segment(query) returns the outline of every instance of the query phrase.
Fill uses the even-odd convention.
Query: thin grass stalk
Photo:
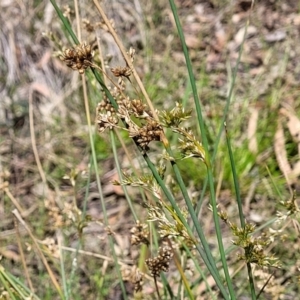
[[[208,282],[205,274],[201,269],[201,268],[198,263],[194,256],[191,252],[189,248],[184,244],[183,245],[183,246],[188,256],[193,260],[195,267],[197,271],[200,275],[202,277],[207,289],[208,290],[211,297],[211,299],[212,299],[216,300],[216,296],[214,295],[210,286]],[[190,287],[193,288],[194,282],[193,285]]]
[[[227,129],[227,125],[225,123],[225,131],[226,135],[227,147],[229,155],[232,173],[234,184],[235,191],[239,214],[240,221],[241,227],[245,227],[245,219],[243,211],[242,202],[239,185],[237,171],[236,173],[235,163],[232,151],[230,139]]]
[[[92,164],[92,157],[90,157],[89,164],[90,165],[87,179],[86,186],[85,196],[84,198],[82,212],[82,220],[81,218],[82,222],[84,220],[86,216],[87,204],[89,192],[90,182],[91,178]]]
[[[22,247],[20,235],[18,223],[16,219],[14,219],[14,225],[16,229],[16,236],[19,250],[21,259],[25,274],[26,279],[30,289],[32,292],[33,294],[34,292],[34,290],[31,279],[30,278],[28,270],[25,259],[24,252]]]
[[[154,117],[154,118],[158,120],[157,114],[149,97],[136,70],[133,65],[133,64],[126,51],[122,43],[107,17],[98,1],[97,0],[93,0],[93,1],[103,20],[108,28],[108,30],[113,37],[117,45],[120,50],[127,65],[131,70],[132,68],[132,73],[142,93],[145,98],[148,105]]]
[[[175,297],[171,287],[164,273],[161,273],[161,277],[160,275],[163,285],[163,286],[166,292],[165,294],[169,293],[168,294],[169,296],[170,297],[166,298],[172,300],[175,299]]]
[[[63,14],[57,5],[56,1],[54,0],[50,0],[51,3],[55,9],[57,14],[58,14],[59,18],[62,22],[64,26],[67,30],[69,34],[75,43],[75,44],[79,44],[79,40],[77,38],[70,25],[68,20],[67,19]]]
[[[66,286],[65,294],[68,300],[72,292],[71,286],[76,274],[77,266],[78,251],[82,244],[82,236],[81,232],[80,223],[81,221],[85,220],[83,215],[80,222],[80,220],[78,220],[78,229],[76,230],[80,230],[79,235],[79,241],[76,247],[77,251],[74,258],[73,257],[71,273],[70,272],[69,281]],[[76,198],[77,193],[76,190],[76,180],[74,185],[73,183],[73,204],[76,210],[78,217],[78,210]],[[65,279],[64,268],[63,260],[61,258],[61,264],[62,272],[63,284],[67,283],[63,281],[67,280]],[[62,233],[60,231],[60,235],[58,238],[59,243],[61,248]]]
[[[243,49],[243,47],[245,40],[248,26],[248,22],[246,25],[245,30],[242,42],[240,47],[239,54],[235,68],[233,73],[232,80],[230,86],[229,93],[226,100],[226,105],[223,114],[220,127],[217,136],[213,149],[214,149],[211,160],[212,165],[215,160],[217,154],[218,146],[219,145],[224,128],[224,123],[226,119],[228,114],[232,96],[233,95],[233,91],[235,84],[237,73],[240,62]],[[197,215],[199,212],[203,201],[204,193],[205,193],[208,182],[208,177],[206,177],[203,186],[202,193],[200,199],[197,204],[196,211]]]
[[[220,127],[217,136],[216,142],[214,145],[214,149],[212,157],[212,162],[214,161],[217,154],[218,147],[224,128],[225,121],[226,121],[230,105],[232,96],[233,96],[233,92],[237,75],[238,69],[240,63],[245,41],[246,40],[247,32],[249,24],[250,16],[249,16],[248,20],[247,20],[243,37],[242,41],[240,46],[239,53],[235,68],[233,73],[232,80],[230,86],[229,93],[226,100],[226,105],[223,114]],[[256,1],[252,1],[251,6],[251,10],[253,9],[254,3]]]
[[[145,244],[142,244],[140,251],[139,259],[138,263],[138,267],[143,273],[145,270],[145,262],[147,254],[148,248]],[[126,155],[130,162],[134,172],[138,177],[138,170],[134,167],[131,156],[122,138],[115,129],[114,133],[117,137],[121,144],[123,149],[124,149]],[[134,214],[135,212],[131,200],[128,194],[126,186],[123,187],[125,195],[125,196],[129,204],[132,206],[131,210]],[[116,154],[115,159],[116,163],[116,167],[118,171],[119,176],[120,180],[122,177],[122,173],[119,164],[119,162]],[[142,188],[139,188],[141,194],[144,202],[146,202],[145,194]],[[135,213],[134,215],[134,219],[138,221],[138,219]]]
[[[84,102],[89,132],[90,146],[91,146],[94,168],[96,176],[97,187],[99,192],[103,214],[104,222],[105,226],[109,227],[108,217],[107,216],[107,212],[105,204],[100,181],[100,177],[98,169],[96,153],[94,141],[90,116],[90,112],[89,105],[87,97],[87,89],[85,79],[85,75],[82,75],[83,90],[84,96]],[[126,300],[128,299],[124,283],[122,277],[119,265],[117,256],[115,252],[112,236],[108,233],[108,238],[113,257],[115,265],[119,279],[123,297]]]
[[[10,278],[8,272],[7,274],[5,270],[0,264],[0,281],[3,285],[3,286],[10,297],[9,299],[16,299],[11,289],[12,288],[16,291],[18,291],[17,285],[14,281],[13,278]],[[25,295],[23,295],[24,300],[25,299]]]
[[[79,11],[78,4],[78,0],[74,0],[75,15],[76,19],[77,32],[77,36],[79,40],[80,42],[81,40],[81,29],[80,24],[81,26]]]
[[[7,275],[5,274],[5,270],[2,266],[1,264],[0,267],[0,281],[3,285],[3,286],[9,295],[12,300],[16,299],[11,291],[11,289],[9,285],[8,283],[7,285]]]
[[[266,169],[271,180],[274,190],[276,190],[277,193],[280,198],[281,201],[284,201],[284,198],[281,192],[278,187],[278,186],[275,182],[271,173],[267,165],[266,164]]]
[[[242,202],[239,184],[238,180],[238,176],[236,170],[235,163],[233,155],[231,146],[230,137],[229,137],[226,124],[224,124],[225,128],[226,138],[230,161],[235,190],[237,203],[238,207],[240,222],[242,228],[244,228],[246,223],[245,220],[243,212]],[[253,276],[251,264],[246,262],[249,281],[250,290],[252,299],[256,299],[256,295]]]
[[[27,286],[26,286],[17,278],[11,274],[7,272],[6,271],[2,265],[0,263],[0,281],[3,285],[10,296],[11,298],[8,299],[35,299],[39,300],[39,299],[35,294],[35,293],[29,290]],[[11,289],[13,289],[17,293],[20,298],[13,298],[16,296],[12,293]]]
[[[149,159],[148,156],[144,155],[144,157],[153,175],[162,189],[164,193],[179,217],[186,229],[190,236],[193,237],[193,235],[189,225],[188,225],[186,221],[183,217],[172,195],[166,187],[164,183],[160,177],[156,169],[152,163]],[[216,272],[215,265],[214,268],[211,264],[210,260],[207,258],[206,253],[200,246],[198,243],[196,246],[196,248],[210,272],[213,277],[214,278],[216,283],[225,299],[229,299],[228,296],[227,292],[221,281],[219,274]],[[199,231],[202,231],[201,227]],[[210,249],[209,252],[207,253],[210,253]]]
[[[82,211],[81,220],[80,222],[84,222],[85,220],[86,213],[86,209],[88,197],[90,182],[90,178],[91,170],[93,166],[92,162],[92,158],[90,158],[90,167],[88,175],[88,179],[86,185],[86,190],[84,199],[83,203],[83,207]],[[72,267],[70,277],[69,275],[69,280],[66,287],[65,288],[64,277],[63,280],[63,285],[65,290],[66,290],[65,294],[69,295],[71,290],[73,279],[74,281],[75,273],[77,267],[76,263],[72,263]],[[75,257],[72,261],[74,262],[74,259],[78,259],[78,255],[81,247],[83,243],[81,232],[79,235],[79,241],[77,244],[76,248]],[[60,246],[61,255],[63,255],[63,251],[61,251],[63,248],[62,244]],[[63,273],[63,268],[62,270],[62,275]],[[64,268],[64,266],[61,267]]]
[[[189,297],[189,299],[194,299],[194,297],[191,290],[189,283],[184,273],[180,259],[179,259],[177,254],[172,246],[171,242],[168,238],[168,243],[173,252],[174,256],[174,261],[178,271],[181,277],[181,281],[182,281],[185,287],[185,291],[186,290]]]
[[[11,290],[11,288],[12,286],[15,291],[16,289],[16,285],[12,282],[10,281],[7,273],[4,272],[6,272],[4,267],[2,271],[2,267],[0,264],[0,283],[1,281],[4,287],[6,292],[9,294],[11,300],[12,299],[16,299],[14,295]],[[7,283],[8,281],[9,283],[9,284]]]
[[[212,170],[210,163],[208,148],[208,144],[202,113],[194,76],[191,63],[182,28],[177,11],[177,9],[173,0],[169,0],[171,8],[175,21],[177,29],[182,45],[188,71],[193,92],[195,106],[196,108],[198,120],[201,132],[203,145],[207,156],[207,165],[208,179],[210,190],[210,198],[212,207],[216,233],[223,267],[224,272],[231,299],[236,299],[231,279],[229,272],[227,263],[225,255],[224,245],[223,244],[218,213],[217,210],[217,204],[216,202],[214,186]]]
[[[108,221],[106,211],[106,207],[105,207],[103,195],[99,177],[99,173],[97,167],[97,162],[94,144],[91,129],[91,123],[89,113],[89,108],[88,101],[85,101],[85,103],[89,128],[89,134],[90,142],[92,153],[92,158],[95,169],[97,186],[99,191],[103,212],[105,224],[108,225]],[[79,44],[79,41],[73,31],[67,19],[63,15],[61,11],[54,0],[50,0],[63,24],[72,38],[75,44]],[[112,250],[113,256],[117,270],[118,275],[120,279],[120,283],[123,295],[124,295],[124,299],[128,299],[127,298],[125,287],[122,278],[119,266],[117,262],[117,257],[114,250],[113,242],[111,236],[108,237],[110,245]],[[108,97],[111,102],[115,102],[114,98],[111,95],[101,78],[99,74],[93,69],[92,70],[96,78],[101,85]]]
[[[120,182],[122,181],[122,174],[119,162],[118,157],[115,140],[115,136],[113,131],[111,129],[110,132],[110,139],[112,147],[116,167]],[[130,197],[127,190],[126,186],[122,186],[124,194],[130,209],[135,221],[139,220],[138,219],[137,215],[134,208]]]
[[[124,141],[122,137],[116,129],[114,132],[117,138],[121,144],[122,149],[124,150],[125,154],[129,161],[131,167],[135,176],[139,177],[140,175],[139,169],[142,169],[141,160],[139,160],[139,166],[138,168],[134,166],[132,155],[129,151],[129,150]],[[147,200],[145,194],[145,193],[142,187],[138,187],[143,202],[146,202]]]
[[[85,105],[87,114],[87,118],[88,122],[90,143],[92,152],[92,158],[95,169],[97,186],[99,191],[103,212],[105,224],[108,225],[107,214],[101,187],[99,174],[97,166],[97,162],[95,150],[91,128],[91,123],[89,113],[89,108],[88,101],[85,101]],[[55,9],[57,13],[75,44],[79,44],[79,41],[73,31],[67,19],[63,15],[61,11],[57,5],[55,0],[50,0]],[[109,241],[115,263],[120,280],[121,289],[125,299],[127,299],[126,291],[125,288],[124,283],[122,279],[121,274],[118,263],[116,263],[117,259],[114,249],[113,242],[111,236],[109,236]],[[92,70],[95,76],[100,83],[104,90],[108,95],[110,101],[115,102],[102,80],[99,74],[93,69]]]
[[[198,251],[202,250],[202,253],[204,248],[205,260],[203,255],[199,252],[202,258],[206,264],[210,271],[215,281],[217,276],[220,284],[220,276],[216,267],[216,264],[214,259],[212,256],[211,251],[205,237],[205,235],[199,222],[196,214],[195,213],[194,208],[189,196],[177,165],[173,162],[171,162],[177,181],[178,184],[180,188],[184,198],[187,206],[198,235],[203,246],[203,249],[199,247],[200,248],[197,247]],[[172,158],[172,152],[170,148],[167,148],[167,151]],[[225,291],[224,286],[222,286],[223,293]],[[221,287],[219,285],[216,280],[216,282],[219,288]],[[210,266],[207,265],[207,262],[209,262]],[[225,298],[224,294],[223,295]]]
[[[225,108],[223,113],[220,127],[217,136],[216,140],[213,146],[214,151],[213,152],[211,160],[212,165],[215,160],[217,154],[218,148],[224,128],[224,124],[228,114],[232,96],[234,88],[237,75],[238,68],[240,63],[242,53],[247,31],[248,26],[248,22],[246,24],[245,30],[242,42],[240,47],[239,54],[237,61],[236,66],[235,66],[229,91],[226,101],[226,103]],[[197,216],[199,212],[203,201],[204,194],[206,190],[208,182],[208,177],[206,177],[204,181],[202,192],[200,199],[197,204],[196,211]]]
[[[62,234],[60,231],[58,234],[57,240],[58,238],[58,244],[59,250],[60,256],[59,254],[60,262],[61,273],[63,289],[65,298],[63,298],[67,300],[70,298],[69,295],[69,291],[67,283],[65,271],[64,264],[64,254],[62,250],[62,238],[63,240]]]
[[[224,123],[226,119],[228,114],[232,96],[233,95],[233,91],[235,84],[238,68],[240,61],[247,30],[247,26],[246,26],[242,43],[240,47],[239,55],[237,61],[233,74],[228,96],[227,96],[225,108],[223,113],[220,127],[217,136],[216,140],[213,146],[214,151],[213,152],[211,159],[211,165],[214,162],[217,154],[218,148],[224,128]],[[197,215],[199,213],[204,197],[208,182],[208,176],[207,176],[204,181],[204,182],[200,199],[197,204],[196,211]]]
[[[36,240],[29,227],[22,218],[18,211],[15,208],[12,212],[16,217],[18,220],[25,228],[28,233],[34,244],[38,254],[42,261],[47,271],[54,286],[61,297],[63,298],[63,294],[54,274],[47,261]]]

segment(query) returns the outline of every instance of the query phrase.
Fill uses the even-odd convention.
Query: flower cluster
[[[268,266],[276,267],[280,267],[280,262],[277,258],[272,255],[268,255],[264,250],[271,244],[272,240],[268,236],[264,235],[259,236],[254,238],[253,234],[256,226],[247,222],[244,227],[240,228],[235,224],[229,221],[228,217],[226,212],[220,212],[219,215],[222,220],[231,228],[233,234],[236,238],[233,242],[233,244],[240,247],[244,249],[244,254],[238,254],[238,259],[246,261],[248,263],[254,263],[261,267]]]
[[[179,139],[180,145],[179,144],[179,149],[180,149],[184,158],[187,158],[194,157],[198,158],[204,162],[206,161],[205,158],[205,151],[202,145],[193,134],[189,130],[183,129],[178,129],[177,133],[179,133],[184,137],[181,139]]]
[[[298,218],[300,214],[300,210],[297,204],[296,199],[296,193],[295,191],[291,199],[285,200],[279,203],[285,207],[287,211],[285,212],[277,211],[277,223],[280,223],[287,220],[289,217],[297,219]]]
[[[162,272],[168,272],[169,268],[170,261],[173,255],[172,249],[168,246],[164,246],[159,248],[159,252],[157,257],[153,258],[146,259],[146,263],[153,277],[158,277],[161,271]]]
[[[98,130],[101,134],[107,128],[111,129],[117,125],[119,121],[119,120],[113,107],[108,101],[103,100],[102,102],[98,104],[97,109],[97,117],[96,122],[98,125]],[[105,112],[102,111],[106,110],[105,111]]]
[[[130,68],[126,67],[119,67],[115,68],[111,68],[111,72],[113,73],[115,77],[122,77],[129,78],[130,74],[131,76],[132,70]]]
[[[118,127],[119,120],[121,120],[125,126],[123,129],[128,131],[130,136],[141,149],[144,153],[149,150],[148,144],[152,141],[162,141],[164,136],[162,127],[159,122],[155,120],[152,113],[142,101],[141,99],[131,99],[125,95],[125,91],[126,87],[124,78],[128,79],[132,72],[132,70],[128,67],[119,67],[115,68],[110,68],[115,77],[118,78],[118,83],[110,92],[115,102],[114,107],[106,96],[98,106],[96,123],[97,121],[99,132],[103,132],[106,128],[110,129]],[[132,49],[129,54],[133,62],[134,57],[134,52]]]
[[[78,70],[80,74],[83,74],[86,69],[92,65],[93,53],[91,49],[91,46],[86,44],[87,43],[83,43],[78,45],[73,48],[69,48],[64,51],[60,58],[60,59],[66,63],[66,65],[74,70]]]
[[[148,144],[152,141],[161,141],[163,132],[162,126],[156,121],[151,118],[147,118],[146,120],[147,122],[144,126],[139,128],[135,127],[130,127],[129,130],[129,136],[133,138],[138,145],[145,151],[149,150]]]
[[[141,243],[145,243],[143,244],[149,245],[149,241],[148,238],[149,234],[148,227],[146,224],[142,224],[137,220],[136,226],[133,227],[130,232],[131,232],[131,244],[134,245],[138,245]]]
[[[185,227],[178,217],[175,211],[169,209],[170,216],[173,221],[170,221],[166,214],[162,206],[158,205],[152,205],[148,203],[145,205],[148,211],[148,221],[153,222],[158,222],[158,231],[161,237],[175,238],[179,244],[183,241],[185,245],[187,245],[191,248],[193,248],[196,242],[188,233]],[[187,217],[187,212],[181,209],[182,216],[186,219]],[[168,209],[168,207],[164,205],[164,207]]]
[[[134,284],[134,288],[135,292],[138,292],[142,290],[144,274],[135,266],[134,266],[130,269],[123,267],[121,271],[123,280],[126,281],[128,281]]]

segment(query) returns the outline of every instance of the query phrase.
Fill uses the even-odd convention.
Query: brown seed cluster
[[[111,72],[113,73],[115,77],[124,77],[128,78],[132,73],[132,70],[128,67],[119,67],[115,68],[111,68]]]
[[[169,268],[170,259],[171,259],[173,255],[172,250],[169,246],[164,246],[159,248],[159,253],[157,257],[148,259],[147,258],[146,263],[153,277],[158,277],[161,271],[168,272]]]
[[[62,56],[60,57],[62,61],[64,61],[68,67],[72,68],[74,70],[78,70],[80,74],[83,74],[86,69],[92,65],[92,63],[93,53],[91,49],[91,46],[84,43],[82,44],[78,45],[73,48],[69,48],[64,51]]]
[[[91,22],[87,19],[83,19],[82,22],[85,29],[89,32],[90,32],[90,33],[95,31],[95,26],[91,24]]]
[[[113,88],[108,88],[117,105],[114,108],[104,94],[104,100],[98,105],[96,121],[98,125],[98,129],[100,133],[106,129],[121,128],[129,132],[129,135],[141,149],[144,153],[149,150],[148,144],[152,141],[163,141],[164,134],[163,133],[163,129],[159,122],[154,119],[153,114],[149,108],[143,103],[141,99],[130,99],[130,97],[126,95],[126,83],[125,78],[129,79],[129,77],[132,73],[132,69],[127,66],[125,67],[121,67],[111,68],[112,73],[116,77],[118,81]],[[135,53],[134,49],[131,48],[128,54],[133,63]],[[122,128],[118,121],[121,120],[125,126]]]
[[[42,241],[41,240],[41,244],[45,245],[47,249],[47,252],[51,255],[56,258],[58,258],[60,257],[60,253],[58,245],[53,238],[50,238],[48,237]]]
[[[135,141],[142,149],[146,151],[149,150],[148,144],[152,141],[160,141],[162,136],[163,132],[162,126],[157,122],[151,118],[147,118],[147,123],[142,127],[137,130],[130,130],[130,137],[133,137]]]
[[[131,232],[131,244],[134,245],[138,245],[142,243],[149,245],[149,241],[148,238],[149,234],[148,227],[146,224],[141,224],[138,219],[137,222],[136,226],[133,227],[130,232]]]
[[[100,133],[103,132],[107,128],[111,129],[118,124],[119,120],[113,107],[107,99],[108,98],[105,98],[98,104],[97,109],[97,117],[96,121],[98,125],[98,129]]]
[[[47,210],[50,220],[50,228],[55,229],[69,226],[72,222],[71,218],[69,218],[70,214],[68,213],[68,209],[66,209],[66,206],[70,208],[68,203],[66,202],[63,209],[62,209],[56,205],[58,204],[52,199],[51,200],[46,199],[44,203],[45,207]]]
[[[136,117],[141,116],[143,115],[145,111],[151,116],[152,116],[151,112],[146,109],[147,107],[142,101],[138,99],[135,99],[131,101],[131,107],[133,111],[133,112]]]
[[[135,292],[138,292],[142,290],[144,274],[135,266],[131,266],[133,267],[130,269],[127,268],[129,267],[123,267],[121,271],[123,280],[126,281],[128,281],[134,284],[134,288]]]
[[[71,9],[69,5],[64,5],[63,8],[63,14],[66,18],[70,20],[72,15],[73,17],[75,14],[74,10]]]

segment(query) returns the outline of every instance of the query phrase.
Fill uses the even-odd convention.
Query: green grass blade
[[[105,204],[104,198],[100,181],[100,177],[98,169],[97,159],[94,141],[91,124],[90,123],[88,127],[89,129],[89,136],[92,153],[93,163],[94,168],[96,175],[96,180],[97,186],[99,193],[103,213],[104,221],[105,226],[109,226],[107,212]],[[111,235],[108,235],[109,244],[111,249],[114,262],[117,272],[122,292],[123,298],[126,300],[128,299],[124,283],[122,279],[122,277],[119,264],[118,265],[118,260],[117,256],[115,252],[113,240]],[[89,108],[86,108],[86,112],[89,113]]]
[[[235,163],[232,151],[231,144],[226,125],[225,126],[226,138],[230,161],[235,190],[237,203],[238,207],[240,221],[241,227],[245,228],[245,220],[243,212],[242,202],[239,185],[237,172],[236,171]],[[247,262],[247,269],[248,273],[249,283],[251,294],[252,300],[256,299],[256,296],[254,282],[251,264]]]
[[[31,298],[34,299],[39,300],[40,298],[31,291],[30,291],[28,287],[23,284],[20,280],[5,270],[3,266],[0,263],[0,282],[4,288],[7,293],[8,293],[10,297],[9,299],[29,299],[29,297],[33,297]],[[12,292],[12,288],[14,291],[16,292]]]
[[[73,40],[75,44],[79,44],[79,40],[77,38],[70,25],[68,20],[64,16],[60,9],[59,8],[55,0],[50,0],[51,3],[55,9],[57,14],[61,20],[66,29]]]
[[[169,1],[175,21],[177,29],[182,45],[184,56],[185,56],[186,64],[192,88],[197,115],[198,121],[200,127],[202,138],[203,145],[206,152],[207,158],[207,165],[208,179],[210,190],[210,196],[216,233],[223,267],[229,292],[231,299],[236,299],[231,279],[229,272],[224,249],[221,232],[219,218],[217,210],[216,198],[215,197],[214,183],[212,171],[210,164],[208,149],[208,144],[203,117],[202,118],[202,113],[194,76],[191,63],[182,28],[177,11],[177,9],[173,0],[169,0]]]
[[[178,207],[173,196],[166,187],[163,181],[160,177],[155,167],[150,160],[146,154],[145,153],[144,157],[153,175],[162,189],[164,193],[179,217],[191,237],[193,236],[192,231],[190,227],[182,215],[181,212]],[[206,252],[201,248],[199,244],[198,245],[197,243],[196,248],[201,256],[206,265],[214,279],[222,294],[224,298],[225,299],[229,299],[225,288],[216,269],[214,261],[212,266],[211,261],[207,258],[207,252],[211,254],[210,250],[206,251]],[[198,220],[195,220],[198,222],[196,222],[198,229],[200,233],[200,239],[203,237],[207,245],[207,243],[204,234],[201,227],[200,226]]]
[[[210,294],[211,299],[216,300],[216,296],[212,294],[214,293],[213,292],[208,282],[207,281],[207,276],[206,278],[205,274],[199,265],[193,254],[191,252],[189,248],[185,245],[183,245],[187,254],[193,261],[196,269],[198,273],[201,277],[205,283],[207,289],[209,294]],[[192,289],[195,284],[194,282],[193,285],[191,287]]]
[[[59,248],[60,254],[59,259],[60,257],[60,263],[61,275],[63,288],[64,294],[65,299],[68,300],[69,298],[69,292],[67,283],[66,278],[64,263],[64,254],[62,250],[61,243],[59,243]],[[62,236],[62,233],[59,234]]]
[[[118,157],[116,146],[114,131],[110,130],[110,136],[113,153],[116,167],[120,182],[122,179],[122,174],[119,162]],[[126,186],[122,186],[124,193],[126,199],[132,214],[136,222],[138,219],[138,218],[134,208],[130,197],[127,191],[127,190]]]
[[[245,219],[243,211],[242,202],[240,191],[239,183],[238,180],[238,176],[236,170],[235,163],[231,146],[230,138],[228,133],[226,125],[225,126],[226,138],[227,144],[227,148],[228,150],[231,167],[234,184],[235,191],[239,214],[240,221],[241,227],[245,227]]]

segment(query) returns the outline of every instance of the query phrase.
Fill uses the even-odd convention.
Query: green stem
[[[112,148],[115,161],[116,167],[120,181],[122,180],[122,174],[121,169],[118,158],[116,146],[115,140],[115,136],[112,130],[110,130],[110,135]],[[132,202],[128,194],[126,186],[122,186],[124,193],[126,199],[132,214],[136,222],[138,219],[138,218],[133,206]]]
[[[242,206],[242,202],[237,172],[236,169],[233,155],[232,151],[231,144],[226,125],[225,126],[226,138],[227,142],[227,146],[229,154],[230,161],[234,184],[236,194],[236,198],[237,202],[241,227],[244,228],[246,223],[245,220]],[[252,272],[252,268],[250,263],[247,263],[247,267],[249,282],[252,300],[256,299],[256,295],[255,290],[254,281]]]
[[[193,238],[193,234],[190,228],[177,205],[173,196],[166,187],[163,181],[159,175],[155,167],[146,154],[143,155],[154,177],[162,189],[165,195],[171,204],[181,221],[187,230],[187,231],[191,238]],[[225,299],[229,299],[225,288],[221,281],[220,277],[216,269],[214,259],[211,265],[211,260],[207,258],[207,254],[211,254],[210,248],[203,250],[197,243],[196,248],[206,265],[214,279],[222,294]],[[200,231],[198,233],[202,243],[201,237],[205,241],[204,244],[207,244],[206,240],[198,221],[196,217],[195,224],[196,228]],[[189,196],[187,194],[186,189],[183,189],[185,199],[189,199]],[[185,187],[182,181],[181,176],[179,176],[178,179],[181,185]],[[175,165],[175,172],[179,172],[177,165]],[[187,205],[192,206],[191,201],[187,201]]]
[[[225,255],[224,245],[223,244],[218,213],[217,210],[217,205],[215,195],[214,183],[212,171],[210,164],[210,161],[208,149],[208,143],[206,135],[204,121],[202,115],[202,113],[194,76],[191,63],[182,28],[177,11],[176,5],[173,0],[169,0],[169,1],[175,21],[177,29],[182,45],[188,71],[192,88],[197,115],[198,121],[200,127],[202,138],[203,145],[206,153],[206,157],[208,177],[209,184],[210,190],[210,199],[213,212],[213,216],[218,243],[222,263],[231,299],[236,299],[231,279],[229,272],[227,263]]]

